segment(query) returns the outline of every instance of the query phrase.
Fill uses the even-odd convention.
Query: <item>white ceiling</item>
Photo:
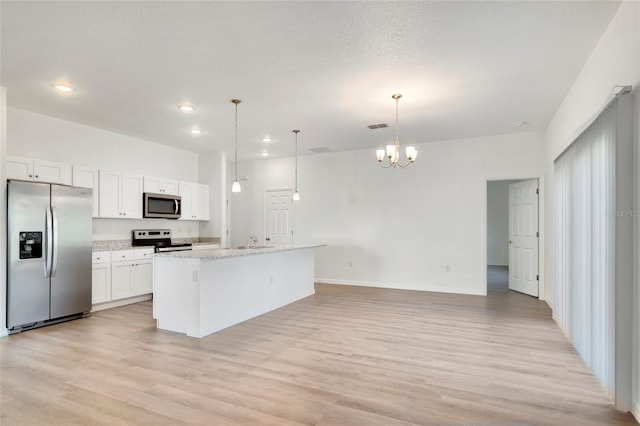
[[[293,154],[293,128],[301,129],[299,142],[301,153],[319,147],[341,150],[380,147],[392,141],[394,129],[394,93],[400,93],[400,141],[405,144],[518,132],[544,130],[618,7],[618,1],[449,2],[67,2],[1,2],[1,84],[7,88],[8,105],[197,152],[233,149],[234,131],[232,98],[239,98],[239,138],[241,159],[257,158],[264,148],[278,156]],[[60,95],[51,88],[52,83],[66,79],[78,89],[74,94]],[[191,102],[198,110],[188,115],[179,111],[177,105]],[[197,125],[205,132],[199,136],[188,135],[187,129]],[[368,130],[367,124],[389,123],[388,129]],[[274,138],[270,145],[260,141],[265,134]],[[530,125],[515,127],[521,121]]]

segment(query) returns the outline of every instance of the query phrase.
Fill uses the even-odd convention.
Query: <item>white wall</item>
[[[545,177],[547,188],[553,189],[553,160],[581,133],[604,106],[615,85],[636,85],[640,80],[640,43],[638,35],[640,20],[638,11],[640,4],[632,1],[626,1],[621,6],[586,63],[548,127],[545,136]],[[546,245],[545,250],[546,300],[553,301],[554,238],[553,214],[554,210],[553,190],[546,191]]]
[[[553,189],[553,161],[586,127],[604,106],[614,86],[619,85],[634,85],[636,98],[635,105],[635,118],[640,121],[640,105],[637,99],[640,95],[637,86],[640,82],[640,3],[633,1],[624,1],[572,86],[566,97],[547,128],[545,139],[545,180],[549,189]],[[551,301],[553,296],[554,256],[554,237],[555,227],[553,221],[555,208],[552,190],[548,190],[545,201],[547,218],[545,255],[546,299]],[[634,397],[634,415],[640,419],[640,397],[638,393],[638,383],[640,383],[640,355],[637,350],[640,339],[640,327],[636,327],[634,337],[636,350],[635,357],[634,386],[636,390]],[[636,304],[634,309],[636,316],[636,325],[640,321],[637,317],[640,309],[640,283],[636,274],[635,284]],[[636,131],[636,147],[640,150],[640,134]],[[640,182],[636,179],[636,188],[634,192],[637,197]],[[640,232],[636,231],[636,239],[640,238]]]
[[[296,203],[294,243],[327,243],[327,248],[317,249],[316,278],[328,282],[474,294],[484,294],[486,290],[486,180],[542,176],[543,169],[543,137],[538,132],[422,144],[418,146],[419,155],[415,165],[407,170],[391,170],[378,167],[373,149],[303,156],[299,158],[299,188],[302,200]],[[231,195],[232,245],[245,244],[250,234],[264,236],[264,189],[289,188],[293,186],[293,158],[283,158],[240,163],[238,175],[248,175],[248,181],[243,182],[243,193]]]
[[[4,185],[6,172],[5,166],[7,147],[7,120],[6,91],[5,87],[0,87],[0,181],[2,184],[0,186],[0,260],[0,296],[0,336],[7,335],[6,322],[6,261],[7,257],[6,248],[6,214],[7,210],[6,201],[6,185]]]
[[[635,113],[635,185],[634,192],[636,195],[635,204],[635,239],[634,243],[635,261],[635,274],[634,278],[635,286],[635,299],[634,312],[635,312],[634,351],[633,359],[635,360],[634,368],[633,393],[633,412],[637,420],[640,421],[640,93],[636,90],[634,107]],[[639,16],[638,21],[640,24],[640,6],[637,11]],[[640,46],[640,30],[638,36]]]
[[[188,181],[198,182],[198,154],[127,136],[15,108],[9,106],[7,120],[7,150],[9,155],[29,157],[112,170],[116,170]],[[117,239],[127,239],[131,237],[131,229],[157,227],[171,229],[175,237],[196,237],[200,234],[198,222],[162,220],[148,220],[94,219],[94,240]]]
[[[510,181],[491,181],[487,183],[487,265],[508,266],[509,262],[509,247],[508,243],[509,235],[509,191],[508,193],[509,184],[516,182],[512,180]]]

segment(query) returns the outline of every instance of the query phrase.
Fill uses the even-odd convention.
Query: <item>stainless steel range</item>
[[[144,230],[132,230],[132,246],[153,246],[156,253],[163,252],[190,250],[192,249],[192,244],[188,243],[172,243],[171,229],[148,229]]]

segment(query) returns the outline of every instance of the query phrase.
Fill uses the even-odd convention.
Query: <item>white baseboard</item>
[[[633,405],[631,412],[632,414],[639,423],[640,423],[640,400],[634,402]]]
[[[442,287],[430,286],[420,286],[403,284],[391,283],[363,282],[365,281],[338,280],[323,278],[315,278],[316,283],[339,285],[346,285],[393,289],[423,291],[432,292],[458,294],[475,295],[486,296],[486,290],[477,290],[461,288]]]
[[[91,312],[97,312],[103,310],[127,305],[141,302],[151,300],[152,298],[152,294],[144,294],[146,295],[137,296],[119,300],[97,304],[92,306]]]
[[[0,331],[0,337],[4,337],[8,336],[8,329],[6,328],[1,328]]]

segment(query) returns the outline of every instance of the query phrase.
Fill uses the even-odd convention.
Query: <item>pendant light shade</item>
[[[238,104],[242,101],[238,99],[232,99],[231,101],[235,106],[235,162],[234,160],[235,166],[235,179],[232,186],[232,193],[241,193],[241,186],[238,180],[237,166],[238,160]]]
[[[295,152],[295,187],[292,199],[294,200],[292,201],[299,201],[300,199],[300,195],[298,191],[298,156],[297,154],[298,150],[297,146],[298,142],[298,133],[301,131],[296,129],[297,130],[293,130],[293,132],[295,136],[295,142],[294,146]]]

